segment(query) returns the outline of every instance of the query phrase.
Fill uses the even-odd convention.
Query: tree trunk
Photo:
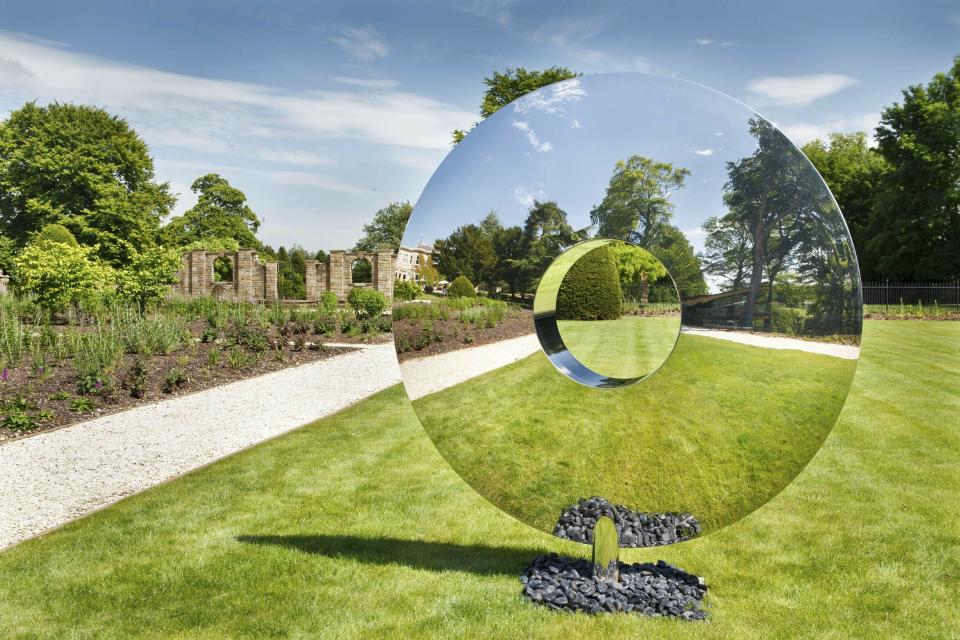
[[[757,297],[762,283],[763,272],[765,265],[765,250],[767,238],[769,232],[764,224],[767,206],[767,196],[765,191],[761,196],[753,232],[753,260],[750,287],[740,320],[740,327],[744,329],[752,329]]]

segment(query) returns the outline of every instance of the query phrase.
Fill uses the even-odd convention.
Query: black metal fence
[[[960,310],[960,281],[949,283],[909,282],[909,283],[885,281],[866,283],[862,284],[865,306],[876,308],[880,307],[887,311],[902,306],[914,306],[921,305],[925,307],[936,306],[945,309]]]

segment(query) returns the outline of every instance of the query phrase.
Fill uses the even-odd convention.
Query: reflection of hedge
[[[476,292],[472,283],[466,276],[460,275],[448,286],[448,296],[452,298],[465,297],[476,297]]]
[[[557,318],[561,320],[603,320],[619,318],[622,314],[622,296],[616,259],[613,254],[605,245],[589,252],[579,259],[567,272],[560,286],[557,297]]]

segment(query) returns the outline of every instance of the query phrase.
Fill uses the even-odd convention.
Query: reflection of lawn
[[[642,377],[652,372],[666,359],[675,344],[680,327],[680,316],[658,317],[628,316],[616,320],[596,321],[559,321],[558,326],[565,344],[572,354],[583,364],[594,371],[607,376],[621,378]]]
[[[398,386],[337,415],[169,483],[0,554],[0,636],[7,638],[477,638],[656,637],[706,640],[788,638],[947,638],[960,636],[957,614],[960,528],[954,505],[960,490],[960,323],[867,322],[864,354],[846,410],[824,447],[793,485],[752,516],[716,534],[676,546],[623,552],[628,561],[668,560],[707,577],[711,619],[704,625],[626,615],[603,616],[561,615],[523,603],[517,577],[525,561],[541,551],[589,554],[588,547],[563,542],[524,526],[488,505],[449,469],[424,434]]]
[[[820,445],[841,405],[855,362],[795,351],[778,351],[682,334],[670,359],[652,376],[635,385],[613,390],[594,390],[575,383],[556,372],[542,353],[415,401],[427,428],[464,478],[483,493],[550,531],[561,509],[585,496],[598,495],[644,512],[689,511],[709,530],[731,521],[770,498],[801,469]]]

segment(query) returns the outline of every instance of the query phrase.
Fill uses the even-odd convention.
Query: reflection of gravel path
[[[506,365],[530,355],[541,348],[535,333],[520,337],[480,346],[462,349],[424,358],[406,360],[399,365],[404,373],[413,372],[404,381],[407,393],[412,399],[416,399]]]
[[[703,329],[695,327],[683,326],[681,330],[684,334],[707,337],[735,342],[747,345],[773,349],[798,350],[821,355],[826,355],[845,359],[856,360],[859,356],[859,348],[855,346],[832,343],[817,342],[784,337],[760,335],[748,332]]]
[[[136,408],[12,442],[0,446],[0,549],[210,462],[334,412],[399,381],[392,343],[367,346],[360,351]]]

